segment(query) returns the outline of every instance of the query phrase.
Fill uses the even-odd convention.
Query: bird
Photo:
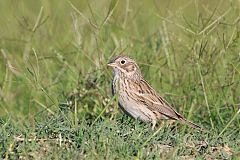
[[[200,126],[190,121],[185,118],[180,114],[164,99],[159,95],[156,91],[144,78],[141,73],[140,69],[135,60],[125,55],[118,55],[112,59],[108,62],[107,66],[111,68],[113,73],[112,86],[112,95],[118,95],[118,104],[121,109],[126,113],[132,117],[139,120],[152,123],[150,124],[153,131],[157,123],[160,120],[176,120],[188,125],[193,128],[201,129]]]

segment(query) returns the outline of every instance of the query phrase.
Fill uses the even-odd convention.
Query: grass
[[[209,2],[199,1],[176,0],[170,1],[134,1],[125,0],[87,1],[67,0],[60,3],[56,0],[44,1],[19,0],[13,4],[9,1],[0,2],[0,72],[0,154],[3,159],[96,159],[240,159],[240,121],[239,117],[240,107],[240,55],[239,1],[213,1]],[[159,123],[156,130],[152,131],[150,125],[130,118],[119,111],[117,107],[116,97],[111,96],[111,72],[105,65],[111,57],[122,52],[137,60],[144,76],[151,85],[181,113],[190,120],[204,127],[208,132],[200,132],[187,127],[181,124],[167,122]]]

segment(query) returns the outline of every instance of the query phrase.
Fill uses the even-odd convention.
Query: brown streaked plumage
[[[113,69],[113,73],[112,90],[113,94],[119,94],[118,102],[121,109],[122,109],[131,116],[136,119],[139,119],[144,121],[148,121],[152,123],[152,130],[155,127],[157,120],[164,119],[169,119],[178,120],[194,128],[200,128],[199,126],[191,122],[186,119],[181,115],[172,107],[160,96],[158,94],[144,79],[141,74],[140,70],[138,66],[134,60],[124,55],[120,55],[111,60],[107,65]]]

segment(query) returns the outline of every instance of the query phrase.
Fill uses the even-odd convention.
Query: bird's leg
[[[152,127],[151,127],[153,131],[156,125],[156,120],[154,120],[150,123],[152,123]]]

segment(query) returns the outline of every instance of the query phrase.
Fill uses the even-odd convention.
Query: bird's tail
[[[198,125],[184,118],[181,118],[182,123],[183,122],[189,126],[193,128],[203,130],[201,129],[203,128]]]

